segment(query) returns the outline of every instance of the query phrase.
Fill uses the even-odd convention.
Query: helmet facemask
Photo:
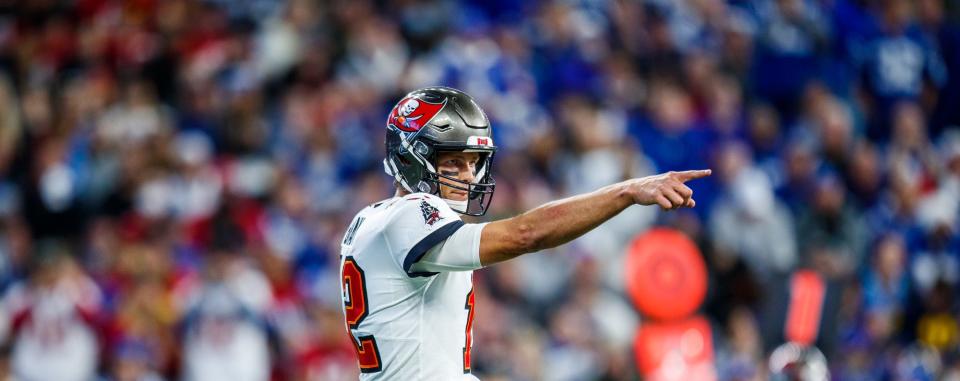
[[[495,187],[495,182],[492,177],[492,159],[495,151],[494,147],[446,146],[435,149],[429,148],[433,145],[418,139],[418,134],[414,133],[398,142],[387,142],[400,145],[397,154],[387,157],[384,161],[385,170],[407,191],[411,193],[421,192],[440,196],[458,213],[474,216],[481,216],[485,214],[492,199]],[[467,182],[455,177],[439,173],[436,167],[437,152],[455,152],[453,151],[478,152],[480,156],[477,164],[474,183]],[[441,194],[441,186],[467,192],[467,199],[462,201],[443,198]]]
[[[471,183],[452,176],[437,172],[434,168],[429,168],[427,179],[433,189],[430,193],[443,197],[439,187],[443,186],[457,190],[467,192],[467,199],[462,201],[448,199],[444,198],[454,211],[465,215],[478,216],[484,215],[492,199],[495,187],[495,182],[492,177],[490,169],[492,161],[493,151],[488,152],[480,152],[480,157],[476,169],[475,178],[476,182]],[[435,164],[435,159],[430,161]]]

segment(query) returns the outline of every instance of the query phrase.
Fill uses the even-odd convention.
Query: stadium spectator
[[[99,287],[85,274],[64,246],[49,240],[32,259],[29,279],[11,285],[3,299],[3,340],[11,340],[10,364],[12,376],[16,378],[39,379],[88,380],[95,376],[99,366],[101,323],[100,319],[101,297]]]

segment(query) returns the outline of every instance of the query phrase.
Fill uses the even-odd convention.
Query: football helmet
[[[489,120],[483,111],[470,96],[459,90],[446,87],[429,87],[413,91],[406,95],[392,108],[386,123],[386,156],[383,162],[385,172],[393,177],[400,186],[412,193],[420,192],[440,195],[440,180],[444,178],[444,185],[467,192],[468,196],[465,202],[445,199],[452,209],[462,214],[477,216],[485,214],[495,189],[491,166],[496,147],[493,142]],[[436,169],[437,153],[445,151],[479,152],[480,156],[475,175],[476,182],[470,183],[439,173]]]

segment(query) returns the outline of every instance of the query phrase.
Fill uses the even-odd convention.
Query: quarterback
[[[484,215],[494,192],[491,163],[496,150],[487,116],[469,95],[453,88],[431,87],[410,92],[394,106],[386,121],[386,156],[383,169],[396,180],[395,197],[368,206],[355,216],[341,241],[341,287],[346,324],[357,350],[361,380],[475,380],[471,373],[472,326],[474,313],[472,272],[477,269],[562,244],[580,236],[634,204],[657,205],[666,210],[696,205],[691,190],[683,182],[710,175],[710,170],[674,172],[623,181],[591,192],[552,202],[519,215],[487,223],[464,223],[459,215]]]

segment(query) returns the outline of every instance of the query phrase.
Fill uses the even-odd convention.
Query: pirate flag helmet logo
[[[425,100],[414,97],[409,97],[404,99],[400,102],[398,107],[395,107],[388,120],[390,124],[399,129],[406,132],[417,132],[431,120],[446,104],[446,99],[439,103],[432,103]]]

